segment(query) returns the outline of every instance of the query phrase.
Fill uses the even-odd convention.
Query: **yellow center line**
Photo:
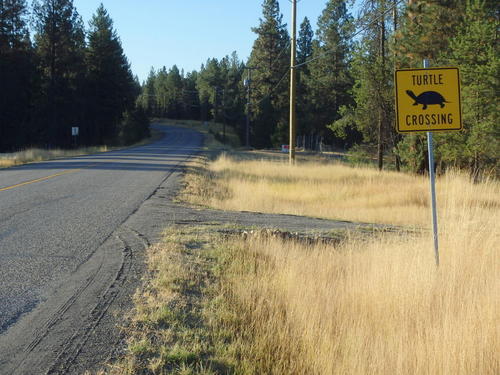
[[[67,174],[72,173],[79,171],[83,169],[87,169],[97,165],[98,164],[96,164],[81,168],[68,170],[51,175],[36,179],[20,183],[10,186],[2,188],[0,188],[0,192],[31,184],[47,180],[56,177]]]

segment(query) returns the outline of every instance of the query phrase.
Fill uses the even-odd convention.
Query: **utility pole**
[[[252,67],[246,67],[244,68],[248,71],[247,75],[247,79],[245,80],[245,84],[247,87],[247,107],[246,126],[246,147],[250,147],[250,128],[251,106],[251,71],[258,68]]]
[[[290,126],[289,155],[289,161],[291,165],[295,163],[296,130],[296,110],[295,106],[296,88],[296,42],[296,10],[297,0],[292,0],[292,21],[291,44],[290,78]]]

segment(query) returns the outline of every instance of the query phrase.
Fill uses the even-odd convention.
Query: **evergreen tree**
[[[39,124],[41,141],[49,145],[56,145],[67,146],[71,144],[71,127],[82,123],[84,107],[82,91],[84,76],[84,57],[85,37],[83,23],[74,6],[72,0],[35,0],[33,8],[34,15],[35,47],[39,63],[38,67],[41,81],[41,89],[38,96],[36,118]]]
[[[312,63],[308,64],[310,72],[305,81],[311,103],[311,107],[308,127],[318,134],[327,135],[326,126],[339,119],[340,115],[339,111],[342,106],[350,104],[352,100],[350,92],[353,82],[349,69],[352,47],[353,20],[347,9],[346,2],[342,0],[329,0],[318,21],[317,40],[313,45]]]
[[[310,74],[308,63],[299,67],[296,73],[297,81],[296,85],[297,99],[296,111],[297,123],[297,134],[299,135],[309,133],[311,132],[310,123],[311,114],[313,111],[307,85],[305,84]],[[297,42],[297,46],[296,65],[305,63],[313,55],[313,43],[314,33],[307,17],[306,16],[300,26]]]
[[[462,0],[410,0],[405,10],[405,15],[400,29],[397,34],[397,48],[398,64],[401,66],[421,68],[423,59],[430,59],[436,65],[445,62],[439,58],[443,55],[443,51],[448,51],[451,38],[457,33],[457,29],[463,24],[463,18],[465,10],[465,2]]]
[[[90,30],[88,36],[88,47],[86,51],[86,58],[87,74],[86,78],[87,88],[87,102],[86,123],[88,124],[86,136],[87,142],[91,144],[99,144],[112,141],[115,137],[124,112],[133,108],[135,104],[136,94],[136,84],[127,59],[124,53],[118,36],[113,27],[113,22],[105,8],[101,4],[90,22]]]
[[[222,89],[223,83],[221,73],[220,65],[217,59],[213,58],[214,59],[208,59],[207,63],[203,66],[198,75],[197,85],[197,89],[199,93],[201,106],[201,120],[205,121],[211,119],[215,118],[220,100],[219,90]]]
[[[258,35],[254,43],[248,65],[256,69],[252,74],[252,95],[251,102],[253,117],[253,123],[251,140],[253,146],[261,147],[286,142],[288,131],[288,78],[287,73],[289,69],[289,36],[286,30],[286,24],[283,24],[278,1],[274,0],[264,0],[262,6],[263,16],[258,27],[251,30]]]
[[[150,136],[150,131],[149,127],[150,123],[147,115],[145,111],[142,107],[138,106],[126,111],[123,115],[123,120],[120,124],[118,130],[118,139],[123,145],[127,145],[132,144],[140,140]]]
[[[342,108],[342,118],[333,123],[330,127],[339,136],[347,138],[354,128],[363,135],[365,142],[376,145],[379,170],[383,168],[385,151],[395,138],[395,131],[393,126],[394,116],[393,97],[394,93],[393,76],[393,61],[388,44],[388,37],[390,29],[390,22],[386,14],[390,4],[385,0],[367,0],[363,4],[359,22],[366,25],[361,39],[356,48],[352,65],[352,73],[355,78],[355,84],[353,88],[355,106]]]
[[[142,86],[142,90],[139,99],[139,103],[140,105],[148,116],[155,116],[157,111],[156,106],[156,92],[155,88],[156,74],[154,68],[151,68],[150,72],[146,81]]]
[[[168,72],[165,83],[166,85],[166,109],[168,118],[177,119],[183,118],[184,114],[183,109],[182,99],[183,93],[183,79],[184,79],[181,75],[181,73],[175,64]]]
[[[196,71],[187,73],[183,81],[183,89],[182,93],[183,95],[182,99],[184,110],[184,118],[188,119],[197,120],[200,118],[200,108],[199,94],[197,88],[198,72]]]
[[[155,82],[155,86],[156,110],[156,116],[161,117],[168,117],[167,109],[168,89],[167,79],[168,81],[168,72],[165,66],[157,72]]]
[[[395,44],[396,66],[408,68],[421,68],[423,59],[431,59],[431,65],[449,65],[447,54],[449,50],[449,42],[463,23],[463,18],[465,10],[465,2],[461,0],[410,0],[406,6],[400,27],[395,36]],[[411,134],[403,137],[402,141],[398,144],[398,152],[402,160],[412,172],[423,173],[428,170],[426,136],[421,134]],[[435,158],[439,163],[439,154]]]
[[[450,41],[450,60],[451,64],[459,67],[461,76],[463,120],[464,131],[456,133],[439,135],[436,140],[438,145],[438,152],[443,163],[469,169],[474,177],[491,172],[498,176],[500,172],[499,164],[500,146],[499,104],[500,82],[500,58],[498,38],[498,31],[500,24],[497,13],[486,3],[480,0],[471,0],[467,5],[464,22],[457,36]]]
[[[300,26],[297,42],[296,64],[301,64],[303,63],[312,56],[313,48],[313,42],[314,34],[309,20],[306,16]],[[307,65],[305,65],[301,71],[307,70]]]
[[[221,60],[221,73],[223,82],[222,103],[222,114],[224,121],[234,126],[238,124],[243,124],[244,122],[245,95],[246,91],[242,85],[244,68],[244,64],[240,61],[236,52],[233,52],[231,56],[227,56]]]
[[[29,37],[27,22],[27,8],[25,0],[1,0],[0,5],[0,80],[1,84],[0,97],[0,152],[16,150],[28,142],[33,140],[29,135],[30,111],[34,81],[33,57]]]

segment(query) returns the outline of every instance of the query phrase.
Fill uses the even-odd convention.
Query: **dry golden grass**
[[[350,374],[495,375],[500,373],[500,284],[498,279],[500,231],[500,199],[498,182],[493,180],[475,184],[459,173],[449,173],[438,180],[441,265],[436,269],[430,231],[425,229],[394,233],[365,234],[349,233],[339,245],[311,245],[259,235],[221,240],[211,227],[170,231],[160,244],[149,250],[150,279],[145,290],[138,295],[128,357],[122,363],[122,370],[110,373],[246,374]],[[221,205],[231,201],[234,209],[262,209],[264,202],[278,213],[299,205],[303,211],[290,213],[317,215],[322,206],[343,206],[337,218],[425,226],[429,216],[427,178],[338,165],[306,163],[292,168],[281,162],[235,161],[224,157],[209,165],[210,173],[192,173],[188,178],[188,195],[201,194],[198,203]],[[332,198],[335,192],[344,194],[342,199]],[[260,194],[271,194],[276,203]],[[319,193],[324,200],[317,204]]]
[[[491,187],[484,185],[467,191],[459,190],[451,192],[444,204],[445,214],[441,239],[441,267],[435,268],[431,239],[428,233],[406,236],[383,234],[370,240],[353,238],[339,246],[306,246],[276,239],[256,238],[250,241],[237,241],[229,245],[226,256],[231,265],[227,278],[228,295],[245,322],[240,328],[244,335],[252,337],[247,351],[260,366],[258,373],[277,374],[496,374],[500,373],[499,300],[500,292],[498,274],[500,264],[499,249],[499,212],[470,207],[468,203],[479,193],[486,193]]]
[[[295,166],[288,165],[286,161],[252,160],[239,160],[223,155],[208,165],[208,173],[187,175],[188,188],[184,198],[192,203],[204,205],[226,210],[243,210],[273,213],[281,213],[364,222],[417,226],[428,226],[430,221],[429,194],[429,183],[426,177],[386,171],[380,172],[373,168],[348,166],[340,163],[303,162]],[[459,197],[460,202],[471,208],[478,207],[494,211],[500,207],[500,193],[499,184],[476,184],[475,194]],[[437,184],[439,215],[442,216],[447,197],[452,192],[472,189],[473,185],[466,176],[451,172],[450,178],[438,178]]]

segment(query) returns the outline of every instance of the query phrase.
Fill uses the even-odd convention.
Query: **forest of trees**
[[[313,31],[310,20],[306,18],[300,23],[297,43],[298,95],[297,100],[298,134],[321,136],[324,141],[338,147],[357,150],[377,160],[379,168],[387,166],[423,173],[427,167],[425,136],[418,134],[402,136],[395,131],[394,88],[394,69],[422,67],[422,60],[427,57],[434,66],[458,66],[461,73],[462,103],[464,130],[459,132],[435,134],[436,165],[440,171],[453,167],[467,169],[473,174],[481,173],[500,174],[498,161],[500,133],[498,121],[498,102],[500,67],[498,35],[500,10],[496,0],[363,0],[359,5],[360,12],[354,17],[347,7],[353,2],[341,0],[325,0],[325,7],[317,22],[317,30]],[[251,118],[251,146],[268,147],[288,143],[288,135],[290,38],[277,0],[263,0],[262,16],[253,30],[256,36],[249,61],[241,61],[235,53],[220,60],[211,58],[197,71],[185,73],[176,66],[152,71],[144,85],[139,101],[149,115],[169,118],[225,121],[235,127],[243,141],[245,134],[245,117],[248,112]],[[245,105],[250,96],[250,106]]]
[[[29,147],[68,147],[72,146],[71,127],[79,127],[79,145],[95,145],[111,143],[129,144],[143,138],[149,134],[149,121],[142,107],[137,105],[137,98],[141,91],[140,83],[133,75],[110,16],[102,5],[96,10],[87,30],[71,0],[35,0],[30,7],[25,0],[0,0],[0,152],[7,152]]]
[[[290,37],[277,0],[262,0],[262,15],[252,30],[256,35],[248,61],[241,60],[236,53],[219,59],[210,57],[198,71],[184,72],[181,67],[153,69],[142,86],[133,75],[110,16],[101,5],[86,29],[71,0],[35,0],[30,7],[25,0],[0,0],[0,153],[30,146],[65,147],[71,144],[71,126],[80,126],[80,143],[86,145],[114,142],[131,143],[148,133],[147,116],[222,122],[234,127],[244,143],[247,113],[250,119],[250,145],[257,148],[277,146],[288,142]],[[432,66],[458,66],[461,74],[463,131],[452,133],[438,133],[435,137],[436,162],[439,172],[451,167],[467,169],[474,175],[485,173],[499,175],[499,145],[498,102],[500,67],[498,35],[500,8],[496,0],[361,0],[356,16],[350,13],[351,0],[326,0],[315,31],[307,17],[300,23],[297,44],[297,133],[377,160],[380,169],[388,167],[422,173],[426,171],[426,140],[422,134],[400,135],[394,129],[394,69],[421,67],[423,58],[430,59]]]

